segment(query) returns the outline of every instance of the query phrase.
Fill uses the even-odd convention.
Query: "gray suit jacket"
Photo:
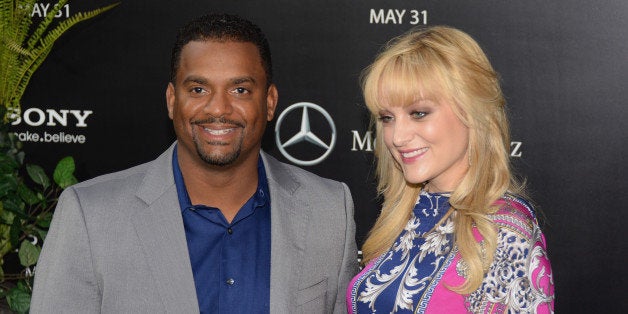
[[[179,204],[171,166],[173,145],[154,161],[123,171],[98,177],[66,189],[61,196],[36,269],[35,284],[30,313],[199,313],[198,304]],[[345,290],[350,279],[357,271],[357,255],[354,234],[353,203],[347,185],[319,177],[296,167],[281,163],[262,152],[262,157],[266,169],[271,197],[271,276],[270,313],[346,313]]]

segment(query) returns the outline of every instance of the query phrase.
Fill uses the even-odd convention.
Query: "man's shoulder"
[[[267,168],[267,175],[272,176],[283,176],[287,175],[297,183],[318,184],[324,186],[332,186],[337,187],[342,184],[341,182],[320,176],[314,173],[299,167],[279,161],[279,160],[266,153],[263,155]],[[277,181],[285,181],[280,179]]]
[[[81,189],[100,186],[111,184],[120,184],[124,182],[130,182],[130,183],[142,178],[145,174],[147,169],[152,161],[134,166],[133,167],[118,171],[101,175],[81,182],[73,186],[73,187],[77,189]]]
[[[148,174],[156,172],[162,173],[160,180],[166,180],[168,175],[172,176],[171,165],[171,149],[161,154],[158,158],[123,170],[101,175],[74,185],[72,188],[78,191],[83,191],[90,190],[94,191],[113,190],[135,190],[145,181]]]

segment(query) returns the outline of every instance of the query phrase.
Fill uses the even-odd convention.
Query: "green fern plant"
[[[31,15],[31,8],[36,4],[37,0],[0,0],[0,102],[7,110],[4,119],[5,124],[13,114],[19,114],[21,108],[20,101],[32,76],[47,57],[57,39],[66,31],[78,23],[96,16],[118,5],[117,3],[87,12],[79,12],[64,20],[52,28],[55,17],[69,0],[60,0],[55,4],[51,3],[52,9],[38,24]]]
[[[22,144],[10,130],[9,124],[21,111],[21,99],[32,76],[49,54],[56,40],[66,31],[78,23],[111,9],[118,3],[87,12],[77,13],[60,22],[54,21],[55,17],[69,0],[60,0],[55,4],[50,2],[51,11],[43,18],[32,18],[31,11],[37,0],[0,0],[0,299],[0,314],[7,308],[16,313],[27,313],[29,308],[34,275],[33,271],[49,226],[58,195],[66,187],[77,182],[74,176],[74,160],[70,157],[63,158],[56,166],[51,180],[42,168],[36,165],[25,164]],[[19,264],[17,273],[6,272],[5,257],[11,254]]]

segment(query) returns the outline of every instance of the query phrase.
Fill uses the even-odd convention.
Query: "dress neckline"
[[[423,189],[422,191],[421,189],[420,195],[433,196],[444,196],[449,198],[450,197],[452,192],[430,192]]]
[[[422,235],[433,229],[445,216],[450,209],[449,198],[450,193],[431,193],[423,191],[422,190],[413,209],[413,218],[410,220],[415,222],[411,223],[418,233],[418,234]]]

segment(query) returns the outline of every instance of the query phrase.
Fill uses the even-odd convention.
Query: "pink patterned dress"
[[[413,211],[412,217],[389,251],[371,262],[351,281],[347,290],[348,313],[554,313],[554,289],[551,267],[546,251],[546,242],[530,205],[520,198],[506,195],[496,203],[501,207],[496,213],[490,216],[498,227],[498,244],[494,258],[480,287],[469,295],[461,295],[446,288],[462,284],[467,266],[461,258],[453,238],[453,224],[452,215],[436,226],[450,208],[448,194],[422,192]],[[482,236],[475,231],[476,241],[481,242]]]

